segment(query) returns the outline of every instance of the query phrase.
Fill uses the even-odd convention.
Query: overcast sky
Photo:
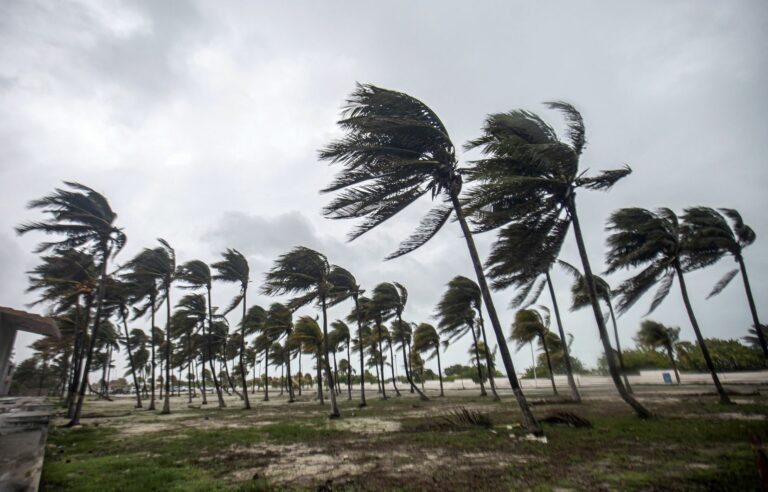
[[[336,2],[46,2],[6,0],[0,4],[0,301],[0,305],[22,308],[35,298],[25,294],[26,272],[39,262],[31,249],[44,238],[39,235],[15,236],[13,226],[40,216],[24,206],[69,179],[81,182],[107,195],[129,240],[116,262],[124,262],[162,236],[176,248],[179,260],[215,261],[226,247],[237,248],[250,259],[254,294],[273,260],[297,244],[315,248],[354,273],[365,289],[383,281],[401,281],[411,292],[404,319],[428,323],[447,282],[456,275],[474,276],[457,223],[448,224],[429,244],[404,258],[382,261],[415,226],[429,204],[423,201],[352,244],[344,239],[354,223],[323,219],[319,210],[331,198],[318,193],[335,171],[317,160],[317,150],[341,134],[335,125],[343,102],[358,81],[403,91],[423,100],[441,116],[458,148],[477,135],[486,114],[520,108],[532,110],[562,129],[560,115],[545,109],[540,102],[559,98],[573,103],[584,114],[588,142],[581,165],[594,171],[629,164],[635,171],[608,193],[581,192],[577,201],[594,270],[604,270],[605,221],[612,210],[626,206],[681,208],[696,205],[737,208],[759,237],[745,255],[759,311],[768,295],[767,205],[768,105],[768,3],[763,1],[547,2],[458,2],[454,1]],[[712,285],[734,265],[728,258],[712,268],[688,275],[692,301],[705,336],[740,338],[751,324],[741,282],[737,279],[718,298],[704,300]],[[566,331],[575,335],[574,354],[591,366],[601,353],[595,322],[588,311],[564,316]],[[651,318],[682,328],[682,339],[694,339],[676,287]],[[618,321],[623,345],[628,348],[651,299],[645,299]],[[449,348],[442,364],[467,363],[468,339]],[[496,292],[495,298],[506,334],[514,314],[505,308],[513,292]],[[555,269],[553,276],[561,306],[569,305],[569,278]],[[216,283],[213,303],[225,306],[236,289]],[[30,354],[31,335],[20,335],[16,344],[17,361]],[[579,259],[571,236],[561,256],[574,264]],[[485,257],[494,236],[492,232],[477,238],[481,256]],[[519,372],[530,364],[530,351],[513,354]],[[249,300],[266,307],[274,300],[252,294]],[[349,303],[330,311],[334,318],[348,314]],[[615,286],[627,275],[621,273],[608,279]]]

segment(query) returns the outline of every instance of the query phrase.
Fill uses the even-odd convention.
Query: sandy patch
[[[348,430],[356,433],[367,434],[375,434],[391,432],[395,432],[401,429],[401,423],[397,421],[373,417],[349,417],[342,419],[328,421],[327,425],[333,429]]]

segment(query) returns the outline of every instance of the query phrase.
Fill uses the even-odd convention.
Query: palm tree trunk
[[[122,312],[121,315],[125,334],[126,338],[126,344],[129,360],[129,365],[136,392],[137,403],[136,404],[136,408],[142,408],[142,404],[140,392],[137,378],[136,373],[132,351],[130,344],[129,335],[127,324],[126,316]]]
[[[476,333],[474,330],[474,324],[470,322],[470,332],[472,333],[474,350],[475,354],[477,373],[478,371],[478,378],[481,390],[480,396],[488,396],[483,382],[483,377],[480,360],[479,353],[478,341]]]
[[[490,318],[501,354],[502,360],[513,392],[522,414],[524,427],[534,435],[543,435],[543,430],[531,410],[520,386],[511,357],[495,308],[476,247],[458,198],[458,189],[450,191],[452,204],[455,211],[467,245],[486,309]]]
[[[380,379],[382,395],[382,399],[387,399],[385,388],[385,383],[384,366],[382,345],[382,341],[381,320],[377,318],[378,341],[379,357],[379,363],[381,367],[380,375]]]
[[[374,365],[376,369],[376,378],[378,389],[378,393],[382,393],[382,390],[383,386],[381,380],[379,369],[379,364],[377,361],[373,361],[376,363]]]
[[[246,409],[251,409],[247,389],[247,376],[245,368],[245,340],[246,334],[245,330],[246,308],[246,302],[247,286],[243,285],[243,296],[242,300],[243,310],[241,325],[240,348],[239,369],[241,377],[243,389],[244,407]]]
[[[298,351],[299,372],[299,376],[298,393],[300,397],[302,394],[303,378],[304,376],[302,370],[302,346],[303,345],[299,344]]]
[[[541,338],[543,349],[544,347],[545,357],[547,362],[548,370],[550,374],[551,385],[552,385],[554,395],[558,396],[558,391],[555,383],[554,374],[552,366],[551,361],[549,350],[546,339],[543,335]]]
[[[440,385],[440,396],[444,398],[443,382],[441,366],[441,363],[439,351],[439,344],[436,349],[437,360],[438,364],[438,373]]]
[[[348,355],[347,362],[347,382],[348,396],[348,400],[352,400],[351,385],[351,337],[347,339],[347,351]]]
[[[207,391],[206,387],[205,366],[205,361],[203,356],[201,356],[200,361],[200,375],[202,390],[202,404],[207,406]],[[204,322],[202,327],[203,331],[203,336],[205,340],[205,327]]]
[[[167,320],[166,325],[165,364],[165,370],[166,380],[164,381],[165,387],[165,397],[161,414],[170,414],[171,379],[170,381],[171,369],[171,347],[172,343],[171,322],[170,289],[170,285],[168,285],[166,289],[166,308]]]
[[[680,287],[683,299],[687,312],[695,333],[704,358],[711,375],[722,404],[732,404],[732,402],[726,393],[718,377],[708,349],[692,309],[689,299],[683,273],[678,259],[676,258],[674,266],[680,283]]]
[[[268,364],[269,358],[269,346],[267,345],[265,352],[264,363],[265,375],[264,396],[263,401],[269,401],[269,381],[268,370],[269,362]]]
[[[337,362],[335,349],[333,352],[332,350],[333,360],[333,369],[336,386],[334,389],[337,393],[338,396],[341,392],[340,384],[338,375]]]
[[[361,402],[358,407],[366,407],[367,405],[365,394],[365,375],[364,352],[364,345],[362,337],[362,325],[361,314],[359,308],[358,295],[354,293],[353,297],[357,319],[358,329],[358,337],[360,356],[361,398]],[[350,364],[351,366],[351,359]]]
[[[332,419],[340,417],[340,413],[337,405],[333,375],[330,367],[328,337],[326,303],[325,295],[323,293],[321,296],[323,320],[323,333],[324,337],[323,342],[323,346],[324,360],[326,368],[326,377],[330,391],[331,409],[329,416]]]
[[[155,348],[156,344],[155,331],[155,310],[156,312],[155,304],[156,300],[154,296],[150,299],[151,305],[151,328],[150,326],[151,334],[151,375],[150,388],[151,392],[150,399],[150,403],[148,410],[152,411],[155,410],[155,396],[156,376],[155,372],[156,368],[156,359]]]
[[[740,254],[736,256],[736,258],[739,264],[743,281],[754,326],[757,333],[757,336],[765,358],[768,360],[768,343],[764,334],[759,320],[746,269],[742,256]]]
[[[429,399],[422,390],[421,390],[414,384],[413,380],[412,373],[408,365],[408,354],[406,351],[406,346],[403,342],[402,346],[404,361],[404,365],[407,379],[411,387],[411,392],[417,392],[421,400],[425,401],[429,401]]]
[[[215,370],[213,352],[211,348],[210,337],[206,336],[204,330],[204,336],[206,343],[208,354],[209,364],[212,377],[217,395],[219,408],[225,408],[226,404],[223,398],[222,390]],[[212,312],[211,295],[211,287],[207,285],[208,311],[208,324],[211,335],[213,332]],[[203,329],[205,330],[205,325],[203,325]]]
[[[680,377],[676,362],[674,358],[673,353],[672,346],[667,344],[666,349],[669,357],[675,374],[676,380],[678,385],[682,384],[681,383]]]
[[[560,337],[563,344],[563,357],[568,383],[573,401],[577,403],[581,402],[581,397],[576,385],[573,373],[570,357],[568,345],[566,341],[566,337],[561,319],[560,313],[553,286],[548,270],[546,273],[546,279],[554,311]]]
[[[500,397],[497,392],[495,383],[493,375],[495,371],[494,366],[490,354],[490,347],[487,340],[483,319],[481,313],[477,313],[480,315],[479,317],[481,332],[483,340],[485,347],[485,352],[486,366],[488,374],[488,379],[491,389],[493,396],[493,401],[500,401]]]
[[[622,374],[624,382],[626,388],[629,393],[634,393],[629,383],[625,366],[623,359],[623,354],[620,343],[615,315],[612,307],[612,303],[609,298],[606,300],[608,305],[614,331],[615,340],[616,340],[617,355],[618,357],[620,370]]]
[[[644,418],[649,418],[653,415],[632,396],[622,382],[619,372],[614,360],[611,356],[612,347],[611,347],[607,330],[598,301],[593,276],[575,207],[575,202],[572,194],[568,206],[568,211],[572,219],[574,231],[581,260],[584,271],[584,276],[587,286],[587,290],[598,327],[599,334],[607,360],[610,375],[619,394],[624,401],[632,407],[639,417]]]
[[[281,372],[279,381],[279,385],[280,389],[279,396],[282,396],[284,392],[284,364],[280,364]]]
[[[322,384],[321,366],[322,362],[322,355],[319,349],[316,356],[316,377],[318,392],[318,396],[321,405],[324,405],[324,400]]]
[[[93,295],[86,296],[86,311],[84,319],[76,339],[76,355],[73,353],[74,362],[74,366],[71,385],[71,394],[68,398],[67,405],[67,417],[71,419],[75,414],[76,405],[79,387],[78,386],[82,377],[82,367],[86,352],[85,336],[90,323],[93,300]]]
[[[295,396],[292,381],[290,357],[290,352],[288,349],[288,356],[286,361],[287,375],[287,379],[286,383],[288,388],[289,398],[288,402],[291,403],[295,402]]]
[[[69,423],[64,426],[71,427],[79,424],[80,417],[88,384],[88,375],[90,371],[94,351],[99,331],[102,313],[102,307],[106,284],[107,276],[107,266],[111,251],[110,247],[103,250],[100,280],[96,300],[96,312],[83,373],[74,414]]]
[[[392,341],[390,340],[388,344],[390,351],[390,356],[391,358],[390,363],[392,378],[394,389],[396,393],[396,397],[400,397],[401,395],[398,388],[396,383],[395,370],[394,353],[393,355]]]

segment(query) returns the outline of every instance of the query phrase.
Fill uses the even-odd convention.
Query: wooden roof
[[[0,329],[5,329],[10,328],[53,337],[60,338],[60,332],[53,319],[40,316],[35,314],[17,310],[7,307],[0,306]]]

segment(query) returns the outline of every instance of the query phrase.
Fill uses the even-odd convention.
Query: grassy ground
[[[218,411],[214,405],[189,409],[186,397],[175,398],[171,416],[133,409],[133,401],[125,398],[112,402],[89,401],[84,410],[83,426],[72,429],[56,428],[60,418],[51,425],[40,490],[104,491],[115,490],[286,490],[323,488],[337,490],[380,489],[421,490],[570,490],[756,490],[757,476],[749,437],[755,433],[768,441],[768,399],[760,396],[739,397],[737,406],[720,407],[713,396],[655,394],[653,387],[639,388],[640,399],[660,417],[646,421],[635,418],[626,406],[613,397],[593,396],[580,405],[539,402],[533,408],[539,419],[558,411],[572,412],[592,422],[593,429],[544,424],[547,442],[527,440],[519,427],[519,413],[511,396],[498,403],[463,392],[422,402],[407,395],[383,401],[369,394],[369,408],[361,409],[341,395],[342,420],[328,421],[326,411],[305,394],[302,401],[290,405],[277,396],[269,404],[258,401],[250,411],[241,410],[238,399],[228,399],[228,409]],[[479,411],[491,418],[492,428],[446,423],[442,416],[458,406]]]

